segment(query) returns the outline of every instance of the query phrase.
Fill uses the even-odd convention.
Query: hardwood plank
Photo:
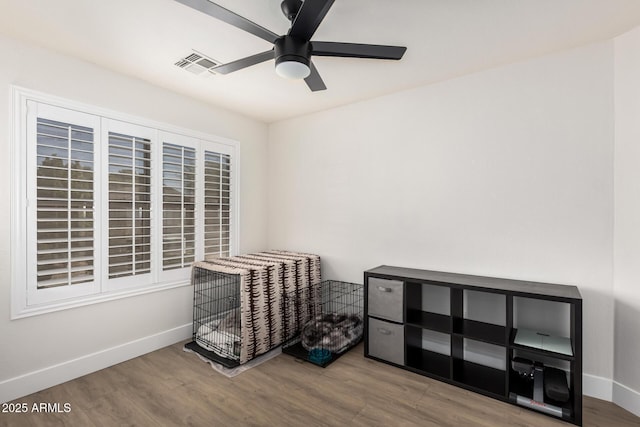
[[[71,413],[54,413],[0,414],[0,426],[111,426],[115,425],[160,426],[188,425],[199,426],[222,425],[295,426],[425,426],[454,427],[469,426],[492,427],[568,427],[565,422],[375,361],[363,357],[362,344],[324,369],[309,363],[302,363],[288,355],[281,355],[230,379],[215,371],[195,355],[183,352],[183,342],[154,352],[14,401],[29,403],[71,403]],[[584,401],[584,427],[640,426],[640,418],[608,402],[586,397]]]

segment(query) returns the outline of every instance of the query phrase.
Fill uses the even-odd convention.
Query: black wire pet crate
[[[315,285],[305,294],[294,292],[286,293],[282,301],[283,309],[283,328],[285,339],[282,348],[282,352],[323,367],[327,366],[361,341],[363,334],[363,285],[338,281],[328,280]]]
[[[193,270],[192,282],[194,287],[193,324],[193,341],[187,343],[185,347],[200,354],[210,360],[229,368],[238,366],[240,362],[241,326],[240,307],[240,275],[225,273],[199,268]]]
[[[230,368],[243,364],[281,345],[286,337],[282,317],[282,298],[289,292],[297,294],[297,301],[308,301],[314,287],[320,283],[320,257],[312,254],[276,250],[223,258],[214,258],[194,263],[192,267],[192,282],[194,294],[192,341],[184,346],[209,360]],[[294,316],[292,322],[308,321],[309,312],[304,317]]]

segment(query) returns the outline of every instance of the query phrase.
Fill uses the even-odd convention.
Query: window
[[[229,256],[230,250],[230,224],[231,200],[230,196],[231,192],[230,180],[231,166],[231,157],[227,154],[205,151],[205,162],[204,177],[205,187],[204,204],[205,256]]]
[[[36,284],[38,289],[79,284],[92,281],[94,276],[93,257],[93,214],[94,158],[93,128],[38,118],[36,138],[36,263]]]
[[[195,260],[195,223],[196,201],[195,193],[196,187],[196,152],[194,148],[167,143],[163,143],[163,184],[162,188],[163,196],[163,269],[167,270],[186,267]]]
[[[151,176],[151,143],[150,139],[112,132],[108,132],[108,139],[108,200],[109,233],[108,278],[125,277],[151,273]]]
[[[15,133],[13,143],[17,176],[13,192],[14,220],[12,237],[13,269],[13,318],[97,301],[188,284],[191,264],[207,256],[225,256],[235,253],[237,237],[236,179],[237,161],[237,143],[170,127],[166,125],[104,111],[20,89],[14,88]]]

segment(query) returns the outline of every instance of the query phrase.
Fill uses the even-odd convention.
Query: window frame
[[[11,318],[15,319],[179,287],[190,285],[190,267],[162,271],[162,141],[177,144],[185,140],[197,145],[196,201],[196,262],[204,257],[204,226],[204,152],[211,151],[231,155],[231,167],[230,256],[238,253],[239,233],[240,143],[234,140],[183,128],[160,122],[86,104],[12,85],[12,129],[10,141],[12,162],[11,185]],[[37,119],[32,103],[38,104],[38,108],[60,108],[97,120],[98,127],[94,127],[94,190],[95,196],[94,233],[96,241],[94,248],[94,279],[87,292],[68,289],[79,285],[64,286],[51,293],[56,295],[54,300],[48,300],[41,289],[34,290],[33,268],[29,269],[28,263],[33,257],[36,200],[28,197],[34,193],[36,160],[31,159],[36,147],[32,140],[27,140],[34,133],[33,124]],[[108,193],[109,183],[104,170],[108,173],[109,133],[127,130],[140,130],[141,134],[131,136],[151,137],[151,187],[152,195],[151,274],[108,279],[108,217]]]

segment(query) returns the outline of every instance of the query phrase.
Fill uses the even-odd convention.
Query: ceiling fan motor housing
[[[293,61],[305,64],[308,68],[310,64],[311,48],[311,43],[308,41],[299,39],[289,36],[282,36],[275,41],[274,45],[276,66],[282,62]]]

